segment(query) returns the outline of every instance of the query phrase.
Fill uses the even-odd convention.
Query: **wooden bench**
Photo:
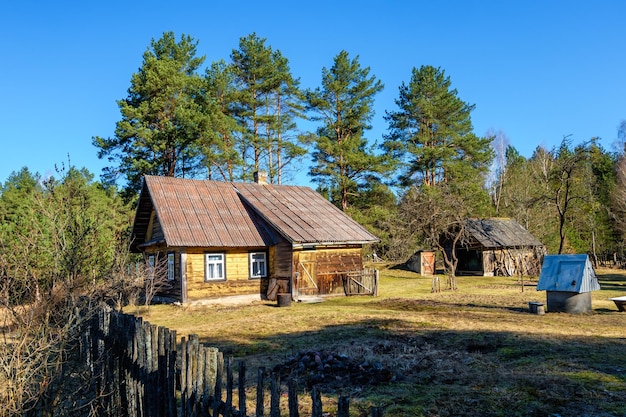
[[[623,296],[619,297],[612,298],[608,299],[614,301],[618,309],[618,311],[622,312],[626,311],[626,296]]]

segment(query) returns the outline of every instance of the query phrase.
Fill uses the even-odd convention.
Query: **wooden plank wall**
[[[339,294],[344,292],[343,279],[345,273],[352,271],[361,271],[363,267],[362,258],[362,250],[361,246],[354,246],[350,247],[322,248],[309,251],[306,250],[294,252],[294,270],[298,270],[298,263],[315,262],[315,278],[318,288],[319,294]]]
[[[162,228],[155,211],[153,210],[151,214],[150,220],[148,228],[148,233],[146,237],[146,241],[164,239],[164,234]]]
[[[233,357],[225,358],[218,349],[201,344],[197,335],[182,338],[179,350],[176,341],[176,332],[163,327],[158,327],[133,316],[117,312],[109,308],[103,308],[93,315],[81,338],[81,343],[78,347],[86,372],[90,372],[94,386],[91,412],[93,416],[148,417],[203,417],[266,416],[267,392],[269,387],[269,417],[279,417],[286,404],[291,417],[298,417],[300,408],[297,381],[291,378],[282,382],[280,375],[274,372],[270,374],[263,368],[257,369],[256,397],[248,398],[255,393],[247,381],[245,362],[239,361],[236,383]],[[311,417],[323,417],[323,412],[320,392],[315,385],[311,391]],[[346,417],[350,415],[348,397],[339,396],[337,417]],[[371,417],[382,417],[382,407],[372,407]],[[256,404],[255,412],[247,411],[247,403]],[[287,393],[287,405],[283,400]]]
[[[176,394],[176,332],[163,327],[157,327],[130,315],[120,313],[108,308],[103,308],[94,314],[81,339],[81,355],[92,374],[97,394],[96,405],[92,409],[97,415],[129,417],[142,416],[164,417],[177,415]]]
[[[261,287],[261,292],[264,299],[275,301],[278,293],[290,293],[293,273],[292,270],[292,254],[293,252],[291,243],[284,241],[274,246],[270,247],[269,254],[269,269],[270,273],[268,277],[262,280]]]
[[[155,255],[157,268],[166,268],[156,274],[164,281],[156,284],[159,289],[154,295],[158,297],[163,297],[174,300],[180,300],[181,294],[181,280],[180,276],[181,260],[181,254],[179,250],[175,249],[168,249],[162,246],[148,248],[144,254],[146,258],[151,255]],[[167,261],[168,253],[174,253],[175,263],[174,280],[167,280]]]
[[[534,248],[513,248],[509,249],[505,249],[487,250],[483,251],[483,268],[485,276],[539,276],[541,269],[541,263]]]

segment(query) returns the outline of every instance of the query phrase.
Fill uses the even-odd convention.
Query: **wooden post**
[[[256,401],[256,417],[264,417],[264,396],[265,392],[264,389],[264,385],[265,371],[263,367],[259,367],[257,374],[257,378]]]
[[[337,417],[349,417],[349,397],[340,396],[338,400],[338,406]]]
[[[156,379],[157,383],[156,397],[157,399],[157,416],[162,417],[166,415],[167,405],[167,395],[169,395],[167,388],[167,371],[165,357],[166,359],[165,350],[166,328],[159,326],[157,329],[157,363],[158,370]]]
[[[223,369],[224,363],[222,351],[221,353],[218,350],[216,360],[216,374],[213,407],[213,416],[216,417],[218,416],[220,411],[222,398],[222,387]]]
[[[374,271],[374,294],[372,294],[376,297],[378,297],[379,278],[379,271],[380,270],[376,269]]]
[[[202,410],[201,415],[205,417],[209,416],[209,411],[211,403],[212,390],[214,389],[215,381],[214,375],[211,373],[214,371],[215,363],[214,354],[214,349],[210,348],[204,348],[203,351],[204,360],[203,381],[204,381],[202,393]]]
[[[313,386],[311,393],[312,401],[312,416],[310,417],[322,417],[323,414],[321,398],[321,394],[317,386]]]
[[[438,276],[434,276],[432,279],[431,290],[431,292],[436,293],[437,293],[441,292],[441,288],[440,279]]]
[[[145,322],[142,328],[145,357],[145,361],[142,366],[144,369],[143,374],[144,398],[144,408],[147,414],[154,417],[155,413],[154,408],[156,405],[152,395],[152,390],[153,386],[151,378],[152,373],[154,370],[152,366],[153,365],[152,348],[152,336],[151,325]]]
[[[299,417],[298,406],[297,382],[297,381],[293,378],[288,381],[288,399],[289,417]]]
[[[224,413],[224,417],[230,417],[231,415],[233,399],[233,382],[234,384],[233,377],[233,356],[228,356],[226,363],[227,380],[226,391],[226,403]]]
[[[246,366],[245,361],[239,361],[238,380],[238,395],[239,399],[238,403],[239,407],[239,416],[246,416],[246,393],[245,389],[246,379]]]
[[[166,336],[169,335],[168,340],[166,340],[167,346],[166,352],[167,370],[167,387],[168,393],[167,397],[168,407],[168,416],[177,416],[176,385],[176,364],[177,360],[176,341],[176,330],[171,330],[166,332]]]
[[[195,409],[196,393],[194,390],[194,385],[197,368],[197,335],[189,335],[189,339],[187,343],[187,361],[186,380],[184,381],[187,394],[186,399],[186,411],[187,409],[186,417],[195,416]]]
[[[123,396],[122,409],[125,413],[124,416],[135,416],[136,414],[134,404],[134,387],[132,377],[131,368],[133,365],[133,337],[135,321],[130,319],[128,316],[123,316],[123,327],[125,330],[124,340],[125,338],[125,350],[120,353],[123,358],[124,374],[124,380],[125,392]]]
[[[195,404],[194,406],[196,410],[195,415],[199,416],[203,415],[205,411],[203,406],[205,402],[204,394],[205,392],[204,386],[205,384],[204,378],[206,365],[205,361],[204,346],[199,346],[196,354],[198,363],[197,367],[197,371],[194,384],[195,384],[194,390],[196,394],[195,397]]]
[[[270,400],[270,417],[280,417],[280,392],[279,375],[276,373],[272,373],[270,392],[271,397]]]
[[[180,258],[180,277],[181,293],[181,297],[180,302],[185,305],[188,301],[188,294],[187,271],[187,255],[185,251],[181,251]]]
[[[187,398],[189,397],[189,393],[187,390],[187,372],[188,364],[187,341],[184,336],[180,341],[180,357],[181,361],[180,368],[180,408],[181,406],[180,415],[183,417],[187,417]]]

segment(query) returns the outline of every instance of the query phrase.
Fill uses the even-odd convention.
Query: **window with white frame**
[[[267,276],[267,269],[266,252],[253,252],[249,254],[250,278],[262,278]]]
[[[225,253],[205,253],[205,281],[224,280],[226,279],[225,270]]]
[[[174,280],[175,276],[175,257],[174,253],[168,253],[167,258],[167,279],[170,281]]]
[[[154,279],[155,274],[156,260],[155,255],[149,255],[148,258],[148,278],[150,279]]]

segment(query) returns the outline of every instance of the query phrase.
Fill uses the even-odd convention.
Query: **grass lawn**
[[[307,350],[325,351],[391,371],[391,380],[377,383],[350,382],[321,385],[326,410],[332,410],[339,394],[349,396],[352,416],[366,416],[370,406],[384,406],[384,416],[626,416],[626,313],[620,313],[609,298],[626,295],[626,272],[607,270],[597,270],[602,290],[593,292],[593,313],[581,315],[558,313],[535,315],[528,312],[528,301],[545,301],[545,292],[535,291],[536,281],[527,282],[523,290],[516,278],[490,277],[457,277],[458,290],[431,293],[431,279],[399,269],[386,268],[381,270],[379,297],[335,297],[316,304],[295,303],[288,307],[277,307],[276,303],[260,302],[244,305],[182,307],[163,305],[126,310],[154,324],[177,330],[178,337],[196,333],[204,344],[217,347],[236,360],[245,359],[249,370],[261,366],[270,369]]]

